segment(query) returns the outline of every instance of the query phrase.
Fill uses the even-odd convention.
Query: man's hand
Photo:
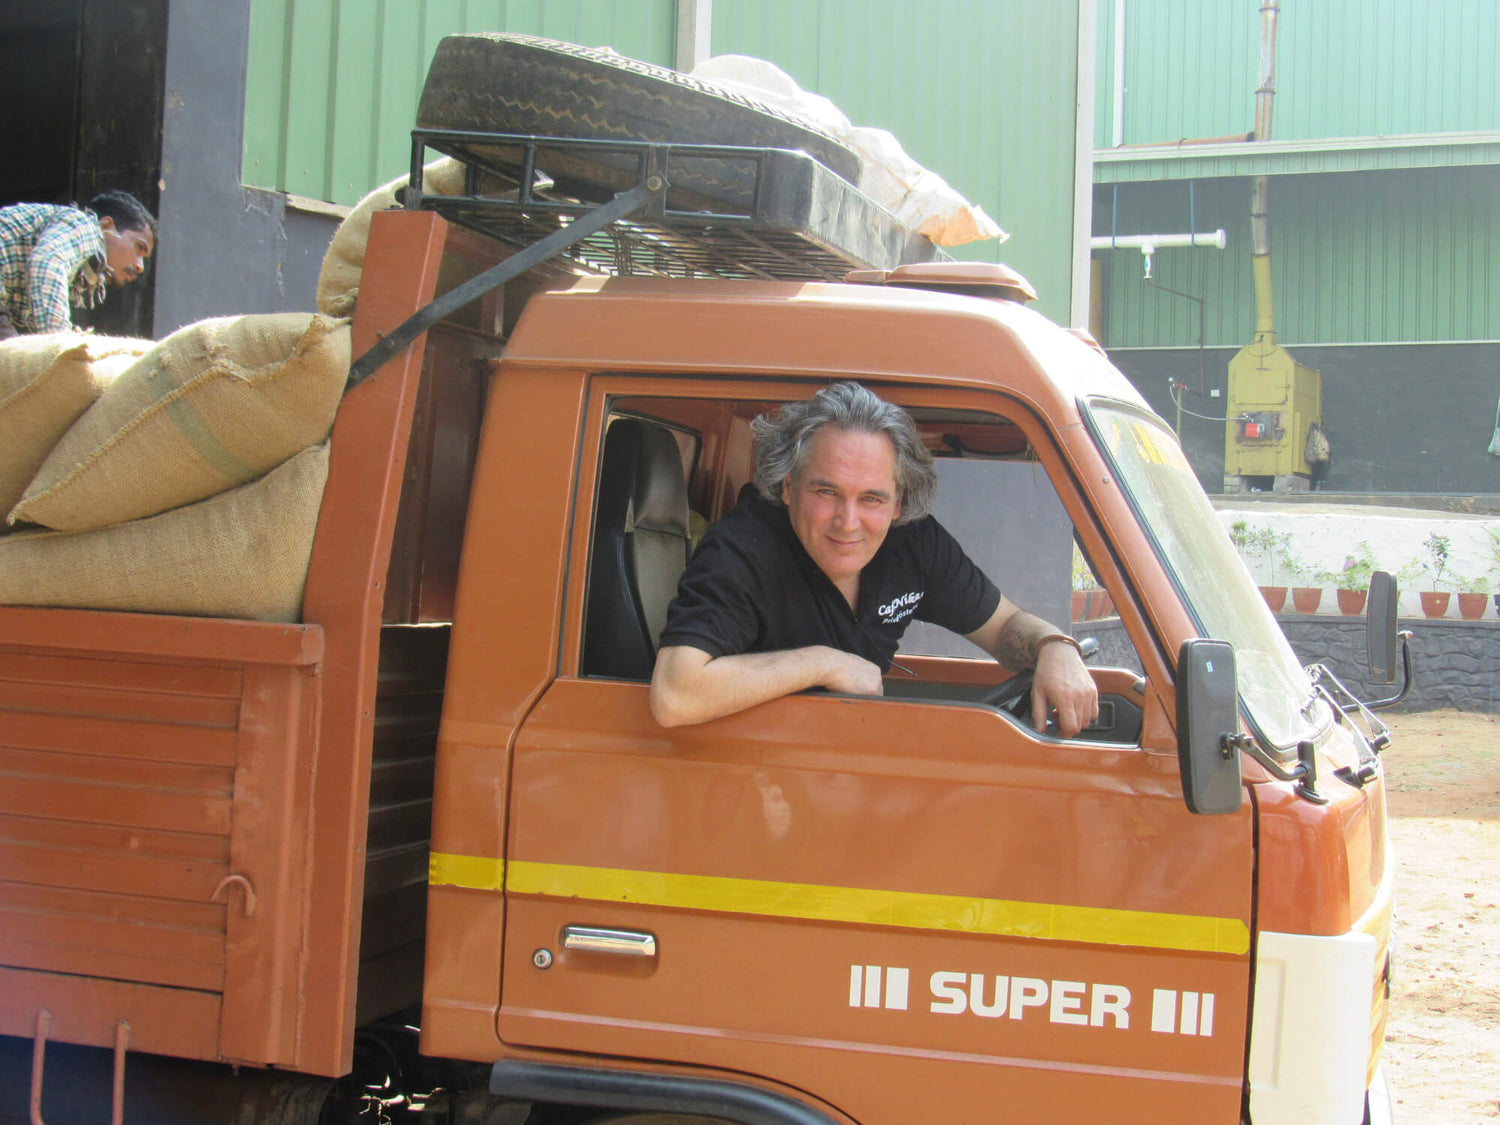
[[[1038,652],[1032,688],[1032,724],[1039,731],[1045,731],[1049,718],[1056,722],[1058,733],[1065,738],[1072,738],[1098,717],[1097,688],[1079,653],[1070,644],[1054,641],[1042,644]]]
[[[1070,645],[1060,641],[1042,643],[1048,635],[1059,635],[1061,631],[1039,618],[1025,612],[1003,596],[993,616],[976,631],[967,635],[968,639],[990,653],[1005,667],[1016,672],[1033,670],[1032,703],[1032,722],[1038,731],[1043,731],[1054,710],[1059,735],[1066,738],[1074,737],[1098,716],[1097,688],[1079,653]]]
[[[763,702],[818,686],[840,693],[878,695],[883,693],[880,667],[856,655],[825,646],[716,657],[690,646],[662,647],[658,655],[651,684],[650,703],[652,714],[664,726],[692,725],[741,711]]]
[[[856,655],[828,647],[817,646],[827,662],[826,674],[817,686],[821,686],[830,691],[849,694],[883,695],[883,674],[877,665]]]

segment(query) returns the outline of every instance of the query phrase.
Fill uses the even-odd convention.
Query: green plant
[[[1418,559],[1410,559],[1392,575],[1399,585],[1404,587],[1415,581],[1426,569],[1425,565]]]
[[[1242,519],[1232,522],[1229,531],[1231,541],[1253,571],[1254,561],[1263,561],[1269,573],[1269,585],[1274,586],[1278,585],[1279,570],[1285,569],[1294,577],[1304,573],[1306,568],[1290,552],[1291,535],[1268,528],[1253,527],[1246,521]]]
[[[1242,518],[1231,523],[1229,530],[1229,537],[1239,553],[1244,557],[1248,557],[1252,535],[1252,531],[1247,521]]]
[[[1087,561],[1075,541],[1072,556],[1071,579],[1071,588],[1075,591],[1085,591],[1099,588],[1100,584],[1096,579]]]
[[[1433,574],[1432,585],[1433,590],[1439,589],[1449,559],[1451,543],[1450,538],[1433,532],[1424,540],[1423,545],[1428,554],[1430,562],[1423,565],[1423,571]]]
[[[1320,583],[1325,582],[1332,585],[1337,589],[1362,591],[1368,589],[1371,578],[1378,565],[1370,545],[1365,541],[1359,541],[1354,552],[1346,556],[1342,566],[1336,570],[1318,570],[1315,576]]]
[[[1460,592],[1465,593],[1485,594],[1489,592],[1490,583],[1488,577],[1484,576],[1472,577],[1466,577],[1455,572],[1453,577],[1455,584]]]
[[[1293,553],[1290,548],[1290,534],[1286,534],[1279,548],[1279,556],[1281,565],[1285,570],[1290,584],[1301,585],[1314,574],[1314,569]]]

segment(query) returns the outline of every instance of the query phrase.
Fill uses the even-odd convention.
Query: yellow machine
[[[1228,415],[1225,443],[1225,485],[1227,492],[1250,488],[1294,492],[1310,488],[1313,467],[1307,459],[1309,428],[1321,425],[1321,381],[1319,371],[1301,364],[1276,343],[1267,220],[1267,177],[1257,177],[1252,192],[1252,268],[1256,309],[1256,328],[1253,340],[1231,359],[1228,369]]]
[[[1311,468],[1305,456],[1310,425],[1321,423],[1321,383],[1319,371],[1297,362],[1286,350],[1271,342],[1258,340],[1242,348],[1229,362],[1225,466],[1226,478],[1249,477],[1274,478],[1263,486],[1280,491],[1306,488]]]

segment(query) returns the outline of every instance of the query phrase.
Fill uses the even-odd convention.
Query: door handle
[[[657,952],[655,935],[648,932],[579,926],[566,926],[562,932],[563,949],[638,957],[655,957]]]

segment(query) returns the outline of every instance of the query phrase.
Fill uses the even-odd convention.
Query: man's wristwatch
[[[1070,635],[1059,632],[1054,632],[1045,635],[1038,639],[1035,645],[1035,650],[1039,658],[1042,647],[1048,643],[1056,641],[1064,643],[1072,647],[1082,659],[1083,652],[1080,642]]]

